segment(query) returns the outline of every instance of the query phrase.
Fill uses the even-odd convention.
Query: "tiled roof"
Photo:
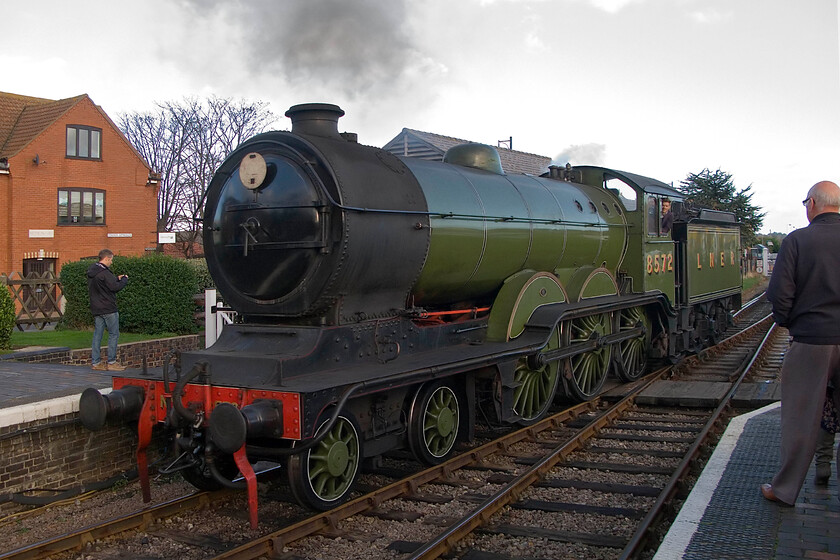
[[[83,95],[61,100],[51,100],[8,93],[0,92],[0,157],[10,157],[15,155],[78,102],[88,96]]]
[[[382,148],[397,155],[440,161],[447,150],[457,145],[472,142],[467,140],[412,129],[404,128],[404,130]],[[551,157],[544,156],[502,148],[498,148],[502,166],[506,173],[540,175],[546,171],[551,162]]]

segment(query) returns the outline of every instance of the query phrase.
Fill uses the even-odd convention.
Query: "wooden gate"
[[[19,330],[23,330],[30,325],[35,325],[40,331],[49,324],[58,322],[63,317],[60,304],[61,292],[60,282],[52,270],[46,270],[42,272],[32,271],[22,277],[18,272],[13,272],[6,276],[0,275],[0,284],[5,283],[9,288],[16,307],[16,324]]]

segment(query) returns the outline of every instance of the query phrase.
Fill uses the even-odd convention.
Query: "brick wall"
[[[9,175],[4,174],[0,174],[0,273],[11,271],[11,263],[9,259],[11,252],[11,235],[9,219],[11,212],[10,208],[11,204],[9,199],[11,188],[11,179]]]
[[[24,255],[42,250],[49,254],[57,254],[56,274],[63,263],[95,255],[105,246],[118,255],[143,255],[147,248],[156,248],[157,189],[153,186],[146,186],[149,169],[114,125],[89,98],[83,98],[19,153],[9,159],[10,174],[0,177],[0,200],[10,200],[0,211],[6,214],[0,221],[0,242],[0,272],[21,271]],[[105,225],[57,225],[58,188],[98,188],[105,191]],[[70,159],[65,157],[66,145],[66,126],[75,124],[101,128],[101,160]],[[30,238],[30,230],[53,230],[54,237]],[[39,157],[39,165],[32,162],[36,153]],[[120,238],[107,236],[120,233]]]
[[[118,345],[117,361],[131,368],[140,368],[143,364],[143,357],[146,357],[148,368],[162,367],[164,361],[169,353],[173,351],[187,351],[203,348],[204,342],[203,335],[188,335],[182,336],[123,344]],[[87,365],[91,364],[90,349],[58,349],[54,351],[43,351],[28,353],[16,353],[5,358],[31,363],[47,363],[73,365]],[[103,346],[101,350],[103,357],[107,355],[107,347]]]
[[[77,412],[42,420],[0,428],[0,513],[8,514],[27,508],[10,500],[11,495],[23,493],[27,496],[50,496],[49,492],[28,492],[34,488],[62,491],[84,484],[102,481],[130,470],[136,467],[135,451],[137,444],[137,437],[134,429],[127,425],[107,426],[98,432],[90,432],[77,421]],[[148,450],[150,463],[163,455],[163,440],[157,433]]]
[[[107,426],[98,432],[90,432],[78,422],[78,412],[0,428],[0,513],[10,513],[26,508],[7,499],[11,494],[24,492],[36,488],[48,488],[63,491],[83,484],[102,481],[134,468],[137,442],[136,430],[130,425]],[[203,346],[203,337],[198,334],[119,345],[118,360],[130,367],[142,367],[142,356],[146,355],[148,367],[160,367],[167,354],[174,350],[192,350]],[[46,363],[90,364],[90,349],[73,350],[63,349],[52,352],[17,353],[12,357],[19,361]],[[148,453],[150,463],[165,453],[163,438],[156,428]],[[29,495],[49,495],[43,493]]]
[[[161,367],[168,354],[174,351],[185,351],[203,348],[204,342],[203,335],[189,335],[178,337],[118,345],[117,361],[131,368],[140,368],[143,364],[143,358],[145,355],[148,368]],[[71,365],[86,365],[91,363],[90,349],[78,349],[72,351],[68,361],[62,362]],[[106,356],[107,347],[101,348],[102,356]]]

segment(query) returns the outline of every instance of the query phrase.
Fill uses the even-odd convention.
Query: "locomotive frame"
[[[740,307],[739,232],[732,214],[686,208],[678,191],[652,178],[594,166],[553,167],[542,177],[504,174],[494,147],[470,144],[452,148],[442,164],[397,157],[338,134],[337,119],[344,112],[332,105],[310,104],[291,108],[292,132],[265,133],[245,142],[226,159],[209,186],[204,222],[208,267],[227,302],[246,317],[243,323],[227,326],[212,348],[179,354],[157,374],[125,372],[114,379],[112,393],[85,390],[79,406],[84,426],[97,431],[109,420],[136,422],[139,438],[137,454],[144,499],[150,498],[146,454],[153,428],[165,429],[175,458],[163,471],[179,471],[198,488],[247,487],[252,525],[256,524],[256,485],[252,463],[261,459],[286,462],[292,490],[302,504],[325,510],[348,498],[364,460],[404,447],[424,464],[438,464],[454,453],[456,440],[472,438],[478,417],[500,424],[531,424],[545,415],[558,395],[579,401],[595,397],[612,371],[624,382],[639,378],[653,359],[675,359],[721,337],[732,311]],[[661,232],[658,207],[665,197],[673,201],[674,231]],[[231,479],[239,471],[245,484]]]

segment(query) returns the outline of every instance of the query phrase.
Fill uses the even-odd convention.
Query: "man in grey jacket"
[[[770,484],[762,484],[760,490],[765,499],[791,505],[795,503],[816,449],[827,384],[832,381],[835,388],[840,386],[840,187],[831,181],[821,181],[812,187],[803,203],[810,225],[793,232],[783,240],[766,295],[773,305],[773,317],[777,324],[788,329],[793,338],[781,371],[782,406],[781,411],[781,467]],[[835,404],[840,405],[840,391],[834,391]]]

